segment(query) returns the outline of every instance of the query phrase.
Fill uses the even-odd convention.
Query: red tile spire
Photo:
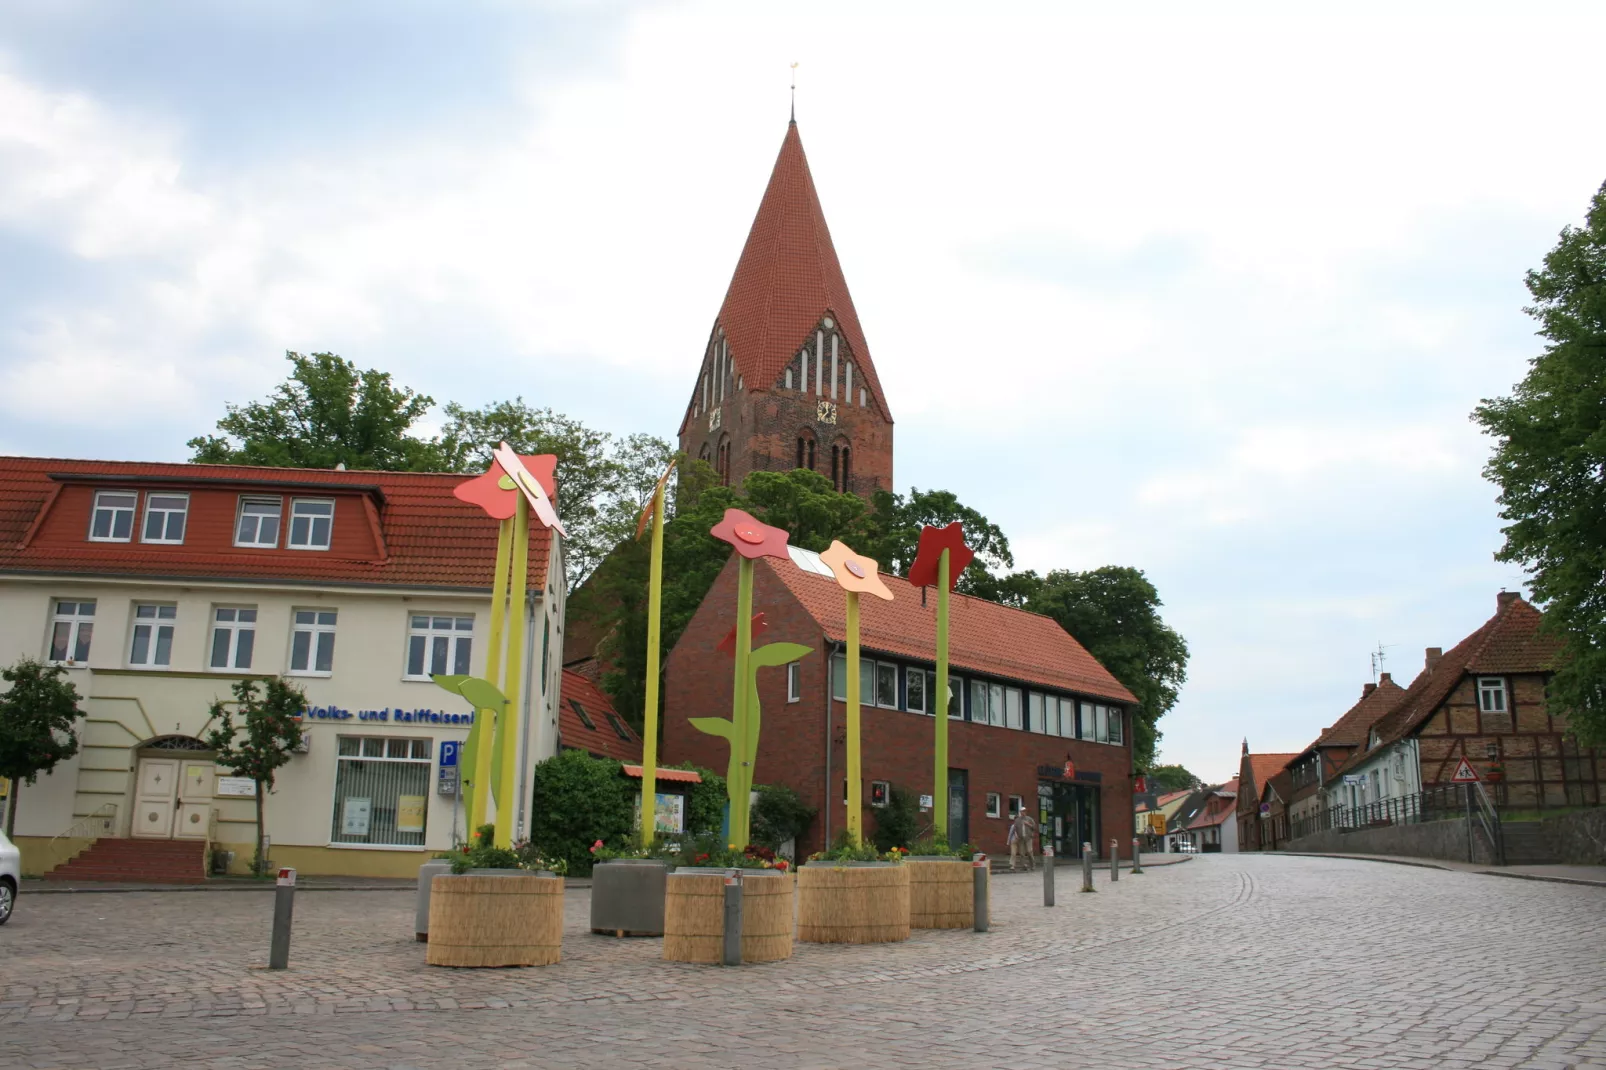
[[[855,383],[867,387],[872,403],[888,421],[892,420],[831,238],[794,119],[790,122],[765,192],[718,315],[717,327],[724,330],[735,366],[751,391],[770,389],[825,316],[834,317],[858,367]]]

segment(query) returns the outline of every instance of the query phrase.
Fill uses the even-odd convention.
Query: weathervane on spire
[[[799,63],[795,61],[790,64],[792,73],[791,84],[791,111],[790,122],[795,123],[795,102],[796,80],[796,73]]]

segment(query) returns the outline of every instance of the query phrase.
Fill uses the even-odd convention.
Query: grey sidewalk
[[[1570,865],[1525,865],[1498,867],[1428,858],[1367,854],[1300,852],[1266,852],[1275,855],[1320,858],[1336,858],[1371,861],[1519,879],[1588,885],[1606,887],[1606,866]]]

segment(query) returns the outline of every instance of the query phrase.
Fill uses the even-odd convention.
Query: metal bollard
[[[1055,905],[1055,862],[1053,846],[1045,844],[1043,848],[1043,868],[1044,872],[1043,891],[1044,907],[1051,907]]]
[[[1139,839],[1134,838],[1132,842],[1132,874],[1137,875],[1141,875],[1143,871],[1141,863],[1141,856],[1140,843]]]
[[[986,853],[978,853],[973,856],[973,927],[975,932],[989,932],[990,915],[989,910],[989,879],[990,865]]]
[[[1082,846],[1083,880],[1083,892],[1088,893],[1095,892],[1093,873],[1093,848],[1091,843],[1084,842]]]
[[[270,952],[269,969],[280,970],[287,968],[289,955],[296,873],[294,868],[280,868],[276,881],[276,890]]]
[[[740,870],[732,869],[725,878],[724,891],[723,947],[723,964],[729,966],[739,966],[743,963],[742,944],[742,884]]]
[[[1118,839],[1111,839],[1111,851],[1109,863],[1110,871],[1110,879],[1112,883],[1118,881],[1120,872],[1119,843]]]

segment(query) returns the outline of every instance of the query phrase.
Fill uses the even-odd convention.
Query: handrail
[[[1475,790],[1473,797],[1477,804],[1477,814],[1492,851],[1494,864],[1501,866],[1506,864],[1501,821],[1497,810],[1487,795],[1481,782],[1476,780],[1468,787]]]
[[[118,807],[116,803],[107,802],[89,814],[81,817],[66,829],[52,837],[49,845],[54,846],[56,841],[63,838],[97,838],[103,835],[109,835],[115,827]]]

